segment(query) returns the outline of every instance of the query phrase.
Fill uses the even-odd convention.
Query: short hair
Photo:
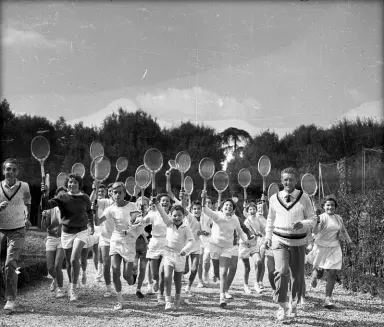
[[[108,185],[108,189],[110,189],[112,187],[114,183],[109,183]]]
[[[222,208],[225,203],[229,201],[230,202],[232,203],[233,207],[233,212],[235,211],[237,207],[235,202],[230,198],[228,198],[224,200],[220,205],[218,209],[220,212]]]
[[[99,187],[99,189],[106,189],[106,188],[105,184],[100,184]]]
[[[247,213],[248,212],[250,207],[255,207],[253,208],[257,209],[257,204],[254,202],[250,202],[246,207],[245,209]]]
[[[143,197],[142,198],[141,196],[136,199],[136,204],[140,205],[144,204],[141,202],[147,202],[149,205],[150,201],[149,198],[145,196]]]
[[[10,163],[16,165],[17,167],[17,169],[19,169],[19,165],[18,164],[17,159],[13,158],[10,158],[6,159],[3,163],[3,171],[5,168],[6,164]]]
[[[161,193],[156,196],[157,201],[160,201],[162,197],[168,197],[171,202],[171,196],[169,194],[165,193]]]
[[[122,187],[124,192],[126,192],[125,186],[123,182],[116,182],[112,183],[112,187],[111,185],[112,190],[114,190],[120,187]]]
[[[62,187],[58,187],[55,192],[55,195],[57,195],[62,191],[67,192],[67,189],[65,187],[61,186]]]
[[[281,172],[281,176],[282,178],[283,174],[292,174],[297,178],[299,177],[299,173],[298,173],[297,169],[296,169],[292,167],[288,167],[284,169]]]
[[[202,204],[200,200],[195,200],[191,202],[190,208],[190,212],[192,212],[193,205],[194,206],[198,206],[198,205],[202,206]]]
[[[83,187],[83,182],[82,178],[79,174],[72,173],[66,178],[65,185],[66,189],[68,187],[68,183],[69,179],[76,179],[79,184],[79,189],[81,190]]]
[[[328,201],[333,201],[335,205],[335,209],[336,207],[337,209],[338,203],[335,196],[333,195],[329,195],[324,198],[322,203],[322,207],[324,207],[325,203]]]
[[[184,216],[186,213],[184,207],[180,205],[175,205],[170,208],[170,211],[171,215],[174,211],[178,210],[182,212]]]

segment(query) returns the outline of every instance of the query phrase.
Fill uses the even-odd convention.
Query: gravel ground
[[[88,263],[88,281],[86,286],[81,287],[79,301],[76,305],[69,303],[68,298],[56,300],[53,293],[49,291],[50,277],[38,284],[19,291],[18,300],[19,307],[16,312],[9,314],[0,308],[0,327],[31,326],[49,327],[60,326],[143,326],[153,323],[165,326],[262,326],[281,326],[274,318],[276,306],[271,300],[271,290],[268,286],[261,295],[244,295],[242,288],[243,264],[239,261],[237,274],[231,290],[236,300],[229,303],[227,310],[218,307],[218,284],[212,284],[210,288],[199,289],[193,288],[194,296],[185,299],[185,303],[179,311],[164,312],[164,305],[157,305],[156,296],[147,296],[143,299],[137,299],[134,286],[128,286],[125,282],[123,288],[123,294],[125,302],[125,309],[118,312],[111,311],[116,298],[103,299],[104,288],[102,283],[94,282],[95,272],[91,259]],[[308,288],[307,310],[298,310],[298,317],[285,324],[291,326],[384,326],[384,301],[377,298],[371,298],[369,295],[349,292],[337,285],[334,293],[335,309],[329,310],[323,308],[324,282],[320,282],[318,287],[314,290]],[[269,285],[266,278],[263,285]],[[252,272],[249,280],[253,280]],[[144,284],[143,293],[147,289]]]

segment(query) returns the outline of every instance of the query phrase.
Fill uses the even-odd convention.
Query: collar
[[[5,178],[2,182],[3,187],[9,189],[11,189],[19,185],[20,182],[17,178],[15,184],[11,185],[13,186],[9,186],[9,184],[8,184],[6,179]]]
[[[289,195],[291,196],[291,200],[294,199],[296,199],[298,195],[300,192],[299,190],[295,189],[293,192],[289,193],[286,191],[285,190],[281,191],[281,196],[284,200],[286,196]]]
[[[70,191],[69,191],[66,193],[72,196],[80,196],[84,194],[80,191],[79,193],[74,194]]]

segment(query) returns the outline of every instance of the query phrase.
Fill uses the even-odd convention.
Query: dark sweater
[[[50,209],[55,207],[59,207],[61,215],[62,225],[62,231],[66,233],[73,234],[78,233],[87,229],[88,224],[92,229],[94,225],[93,220],[93,213],[91,209],[91,202],[89,196],[85,194],[77,195],[72,195],[65,193],[53,198],[49,200],[45,197],[42,198],[42,206],[43,210]]]

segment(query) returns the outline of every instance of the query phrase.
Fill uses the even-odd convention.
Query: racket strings
[[[243,187],[247,187],[250,184],[251,180],[251,173],[247,170],[241,170],[238,175],[238,180],[239,184]]]
[[[150,149],[145,153],[144,158],[144,163],[146,167],[150,170],[155,172],[161,169],[163,163],[163,159],[162,155],[160,151],[156,149]]]
[[[105,155],[104,154],[104,148],[102,144],[96,141],[92,143],[90,147],[90,155],[93,161],[96,157],[97,157]]]
[[[151,180],[150,174],[147,170],[143,169],[142,169],[138,171],[137,170],[135,177],[135,181],[137,185],[141,188],[147,188]]]
[[[305,174],[302,178],[301,185],[304,192],[310,195],[314,195],[316,193],[317,189],[317,182],[314,176],[310,174]]]
[[[200,163],[199,168],[199,172],[202,177],[206,179],[209,179],[213,177],[215,171],[215,167],[213,161],[209,159],[204,160],[204,158]]]
[[[184,187],[187,193],[190,194],[193,192],[194,185],[193,182],[192,178],[189,176],[187,176],[184,181]]]
[[[119,171],[125,171],[127,169],[128,165],[128,159],[124,157],[120,157],[120,159],[119,157],[116,163],[116,166]]]
[[[265,177],[266,176],[269,174],[271,168],[271,164],[270,159],[266,156],[262,156],[259,160],[258,165],[258,169],[260,174]]]
[[[80,175],[82,178],[85,174],[85,168],[83,164],[79,163],[75,163],[72,167],[71,172],[74,174]]]
[[[50,146],[48,141],[45,137],[39,136],[37,136],[32,140],[31,145],[31,151],[34,156],[39,159],[43,159],[47,158],[50,152]]]
[[[132,176],[127,178],[125,183],[125,187],[127,191],[130,196],[133,196],[135,192],[136,181],[134,177],[133,178]]]
[[[97,157],[92,161],[91,168],[91,173],[95,180],[102,181],[106,179],[109,175],[111,169],[111,165],[110,161],[107,157],[103,156],[99,157]]]
[[[179,153],[176,157],[176,163],[177,167],[181,172],[185,172],[188,171],[191,165],[191,159],[188,153]]]

